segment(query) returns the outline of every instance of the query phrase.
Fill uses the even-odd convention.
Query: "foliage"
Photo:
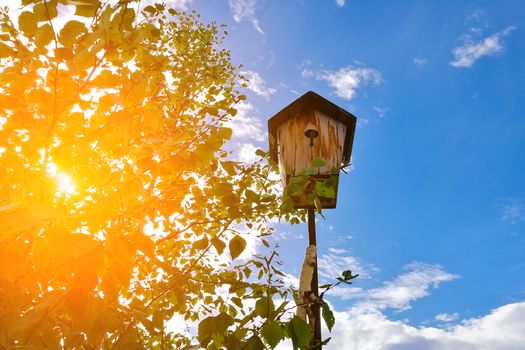
[[[310,169],[301,169],[295,173],[290,169],[286,169],[289,174],[289,179],[284,191],[285,195],[280,209],[284,213],[289,213],[293,212],[294,204],[294,197],[305,197],[305,201],[299,200],[300,203],[307,202],[309,206],[314,207],[317,212],[322,216],[323,200],[335,198],[337,191],[337,186],[339,179],[339,171],[344,169],[345,165],[339,169],[333,168],[326,174],[319,177],[314,169],[325,165],[325,160],[318,158],[312,160]],[[300,223],[300,218],[292,216],[287,218],[292,224],[296,224]]]
[[[0,294],[0,345],[30,348],[180,348],[190,343],[187,335],[170,331],[167,321],[178,314],[187,322],[196,322],[217,309],[226,321],[219,335],[233,336],[241,342],[253,335],[249,327],[227,330],[234,320],[247,313],[242,304],[265,288],[245,281],[249,272],[262,270],[251,261],[231,267],[226,256],[238,257],[247,246],[238,224],[251,225],[259,235],[269,234],[263,220],[277,214],[268,168],[259,164],[245,165],[227,160],[221,146],[231,137],[231,130],[222,125],[235,114],[235,104],[244,98],[235,87],[236,76],[227,51],[216,48],[223,38],[222,27],[199,24],[195,15],[182,14],[158,5],[145,7],[138,13],[129,1],[113,5],[92,1],[66,6],[68,1],[24,1],[25,7],[14,24],[2,10],[0,109],[2,117],[0,167],[2,174],[0,182]],[[57,16],[68,7],[77,15],[61,26]],[[213,342],[218,348],[225,341],[215,335]],[[198,336],[204,346],[209,343],[209,336]],[[227,287],[225,296],[219,295],[219,288]],[[201,322],[199,330],[206,328],[206,322]]]

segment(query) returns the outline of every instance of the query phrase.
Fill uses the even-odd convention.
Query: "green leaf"
[[[319,198],[316,196],[314,199],[314,205],[317,211],[317,212],[321,214],[322,212],[322,205]]]
[[[335,196],[335,190],[333,186],[328,186],[326,182],[322,181],[320,181],[315,183],[315,193],[319,196],[320,196],[328,198],[334,198]]]
[[[323,167],[325,165],[325,161],[324,160],[320,158],[315,158],[317,159],[312,160],[312,167]]]
[[[275,139],[273,135],[269,134],[268,136],[269,142],[272,146],[273,145],[275,144]]]
[[[289,180],[289,183],[292,184],[303,184],[308,181],[308,177],[306,176],[291,176]]]
[[[242,345],[242,349],[249,350],[263,350],[266,348],[260,338],[256,335],[253,335],[252,337],[248,339],[247,343],[243,346]]]
[[[351,271],[352,270],[347,270],[343,272],[342,273],[343,279],[346,281],[348,281],[355,278],[359,276],[357,273],[357,275],[353,275]]]
[[[259,156],[260,157],[264,157],[266,156],[266,152],[262,151],[264,150],[258,149],[255,151],[255,155]]]
[[[350,285],[353,283],[351,282],[350,282],[340,277],[335,278],[339,281],[348,285]]]
[[[276,346],[284,337],[284,331],[283,327],[281,327],[279,323],[274,321],[268,320],[263,326],[261,330],[261,335],[262,333],[263,338],[272,349],[276,347]]]
[[[263,298],[258,299],[255,305],[255,310],[258,315],[264,318],[269,318],[273,312],[274,310],[274,304],[272,299],[266,296],[261,297]]]
[[[246,242],[244,238],[243,238],[239,235],[237,235],[230,240],[229,244],[230,254],[233,260],[234,259],[236,258],[245,250],[246,246]]]
[[[294,211],[293,203],[292,199],[288,196],[284,196],[280,207],[281,215],[288,213],[290,213]]]
[[[304,320],[297,316],[294,316],[287,324],[285,328],[286,332],[291,339],[294,347],[303,348],[307,346],[310,342],[313,336],[312,331],[309,326]]]
[[[22,31],[27,35],[31,35],[35,33],[38,27],[37,24],[37,19],[35,15],[31,12],[25,11],[20,14],[20,15],[18,19],[19,23],[19,27],[21,31]]]
[[[329,306],[325,301],[322,306],[322,316],[330,332],[333,327],[335,323],[335,318]]]
[[[198,335],[197,337],[202,346],[206,346],[215,335],[221,335],[226,332],[228,327],[234,323],[234,319],[229,315],[223,312],[218,315],[213,317],[206,318],[199,323],[198,328]]]

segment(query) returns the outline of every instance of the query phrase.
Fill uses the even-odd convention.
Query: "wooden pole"
[[[316,246],[316,253],[314,271],[312,280],[311,285],[311,289],[314,295],[316,300],[317,300],[319,296],[318,285],[318,273],[317,256],[316,235],[315,214],[315,210],[312,206],[307,209],[308,215],[308,227],[309,245]],[[321,344],[321,339],[322,341],[321,332],[320,304],[316,303],[312,305],[312,311],[314,315],[315,320],[314,327],[314,335],[311,344],[313,349],[320,349],[322,348]]]

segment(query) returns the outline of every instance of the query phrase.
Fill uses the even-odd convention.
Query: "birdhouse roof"
[[[268,120],[268,130],[273,139],[277,140],[277,130],[280,125],[293,118],[309,110],[316,110],[347,126],[347,131],[343,148],[343,162],[349,162],[351,154],[357,118],[352,114],[312,91],[309,91],[281,110]],[[270,142],[270,155],[272,159],[277,162],[277,148],[275,143]]]

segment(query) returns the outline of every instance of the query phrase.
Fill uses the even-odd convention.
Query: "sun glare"
[[[74,182],[70,176],[62,172],[59,172],[57,166],[51,162],[47,164],[47,173],[55,179],[57,183],[57,193],[63,195],[70,196],[74,194],[76,190],[76,186]]]
[[[67,175],[62,173],[58,173],[56,177],[58,184],[58,191],[64,194],[68,195],[72,195],[75,193],[76,187],[73,181],[70,176]]]

